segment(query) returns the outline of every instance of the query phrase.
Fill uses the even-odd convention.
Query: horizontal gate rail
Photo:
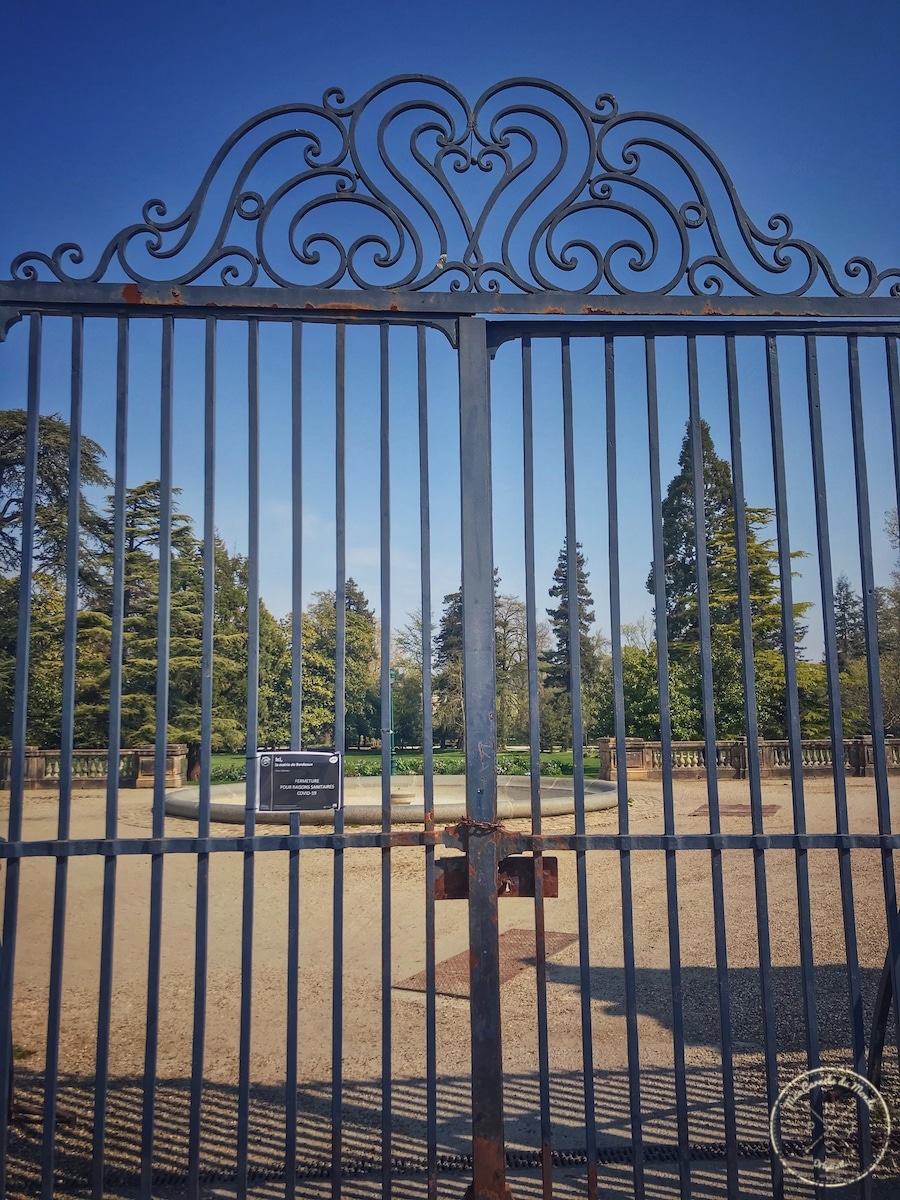
[[[837,335],[866,337],[900,335],[900,299],[886,299],[881,311],[837,312],[818,318],[814,314],[764,311],[748,315],[724,313],[645,313],[641,304],[631,301],[620,313],[577,315],[563,322],[554,315],[524,320],[501,316],[496,307],[469,314],[442,303],[449,298],[443,293],[428,293],[436,298],[426,313],[406,312],[397,299],[386,296],[382,302],[360,310],[357,304],[332,302],[320,311],[311,310],[293,296],[290,303],[281,295],[282,304],[258,307],[250,303],[228,306],[193,294],[182,304],[126,304],[115,288],[93,303],[82,297],[66,301],[55,290],[63,285],[19,285],[4,294],[5,284],[0,280],[0,342],[17,321],[32,312],[46,316],[71,317],[75,312],[86,318],[124,317],[148,320],[169,316],[185,320],[204,320],[214,315],[217,320],[287,322],[300,319],[311,324],[351,323],[355,325],[390,324],[441,327],[455,344],[455,324],[462,315],[474,315],[489,323],[488,346],[492,352],[503,343],[524,337],[539,338],[618,336],[760,335],[768,333],[801,336]]]
[[[879,320],[896,320],[900,311],[899,297],[842,298],[806,296],[774,298],[614,295],[586,303],[584,297],[555,292],[542,309],[530,295],[335,290],[226,287],[144,285],[105,283],[76,283],[12,282],[0,280],[0,327],[29,310],[68,317],[75,309],[87,316],[102,315],[111,309],[121,314],[146,317],[181,316],[211,312],[223,319],[238,319],[268,315],[282,320],[300,316],[313,321],[341,318],[363,322],[386,319],[414,322],[473,315],[488,317],[529,317],[530,333],[559,317],[569,318],[556,324],[567,333],[589,319],[609,318],[619,322],[631,318],[700,320],[704,327],[723,319],[751,323],[756,320],[806,320],[811,331],[813,321],[860,321],[864,327]]]
[[[39,857],[128,857],[167,854],[203,855],[208,853],[291,852],[325,849],[334,850],[434,846],[460,847],[459,836],[446,837],[422,831],[326,833],[306,835],[195,838],[177,837],[154,839],[72,839],[65,841],[42,840],[0,843],[0,862]],[[764,833],[710,832],[687,834],[550,833],[544,834],[502,833],[499,840],[503,855],[558,850],[589,850],[638,851],[723,849],[727,850],[860,849],[900,848],[900,833]]]

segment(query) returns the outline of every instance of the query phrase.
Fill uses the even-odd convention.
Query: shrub
[[[434,773],[444,775],[460,775],[465,774],[465,760],[461,757],[457,758],[451,757],[437,757],[434,761]]]
[[[219,764],[213,763],[211,767],[210,776],[211,783],[221,783],[244,782],[246,778],[246,765],[241,763],[230,763]]]
[[[512,754],[507,753],[497,755],[497,769],[498,775],[513,775],[518,776],[530,774],[530,761],[529,756],[522,754]]]
[[[349,759],[345,760],[345,776],[363,777],[378,776],[381,774],[381,761],[380,757],[363,758]]]
[[[398,775],[417,775],[423,773],[423,759],[418,757],[397,757],[395,764],[395,769],[394,773]]]

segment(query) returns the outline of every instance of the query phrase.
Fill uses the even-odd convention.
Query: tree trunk
[[[200,742],[188,742],[187,765],[187,778],[192,781],[196,781],[200,779]]]

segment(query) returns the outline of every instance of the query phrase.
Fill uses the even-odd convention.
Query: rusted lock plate
[[[535,859],[529,856],[516,856],[503,859],[498,865],[498,896],[533,897],[535,893]],[[468,884],[469,880],[468,859],[464,856],[454,856],[436,860],[435,889],[435,899],[464,899],[468,897]],[[548,898],[558,897],[558,859],[544,856],[542,860],[543,873],[543,897]]]
[[[498,895],[503,896],[532,897],[535,895],[535,859],[530,856],[517,856],[504,858],[498,865]],[[544,898],[558,898],[558,860],[554,857],[542,856],[542,891]]]
[[[464,899],[468,897],[468,859],[464,856],[455,856],[435,860],[435,900]]]

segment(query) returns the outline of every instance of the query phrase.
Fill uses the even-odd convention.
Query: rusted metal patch
[[[464,1194],[463,1200],[512,1200],[511,1189],[505,1181],[505,1155],[502,1144],[498,1144],[483,1138],[475,1138],[473,1142],[473,1155],[475,1159],[477,1175],[481,1177],[469,1184]]]
[[[505,857],[498,865],[497,895],[511,897],[533,897],[535,893],[535,859],[531,856]],[[469,893],[469,872],[468,859],[464,856],[454,856],[436,860],[435,900],[466,899]],[[543,898],[557,898],[559,893],[558,876],[558,859],[544,856],[542,860]]]
[[[460,899],[466,899],[468,895],[468,861],[467,856],[456,856],[435,860],[435,900]]]
[[[504,858],[498,865],[498,895],[514,897],[534,897],[536,886],[535,858],[531,856],[518,856]],[[540,860],[542,867],[542,894],[545,899],[559,897],[558,873],[558,860],[554,857],[542,856]]]
[[[536,958],[535,930],[531,929],[510,929],[499,935],[500,983],[508,982],[524,970],[535,966]],[[436,965],[435,976],[435,993],[442,995],[453,996],[468,999],[470,995],[470,952],[466,950]],[[559,953],[578,940],[578,934],[559,931],[546,931],[545,936],[545,951],[548,958]],[[420,992],[426,992],[426,976],[424,971],[394,984],[397,989]]]

